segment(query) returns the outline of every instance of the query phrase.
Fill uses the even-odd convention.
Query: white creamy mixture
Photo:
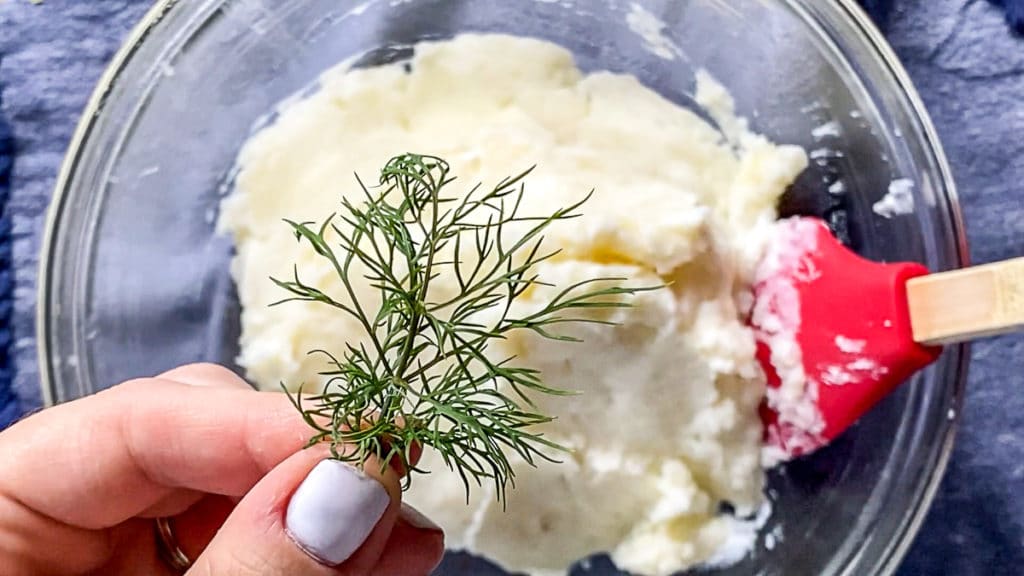
[[[913,194],[914,188],[914,182],[909,179],[901,178],[891,182],[886,195],[880,200],[873,205],[873,212],[887,219],[900,215],[913,214],[915,203]]]
[[[295,262],[305,281],[332,292],[339,286],[335,273],[296,241],[280,218],[320,221],[337,208],[341,195],[358,193],[353,171],[373,182],[386,159],[407,151],[435,154],[450,161],[464,191],[479,181],[487,185],[537,164],[527,183],[524,213],[547,214],[596,190],[582,218],[555,226],[546,245],[563,249],[563,256],[538,268],[541,279],[561,286],[592,277],[626,276],[638,284],[672,283],[670,288],[640,295],[631,309],[613,312],[619,327],[589,325],[572,328],[583,344],[555,343],[520,334],[497,350],[541,370],[548,385],[583,392],[570,398],[540,398],[541,409],[559,418],[545,433],[576,451],[561,464],[547,464],[536,470],[521,466],[505,512],[486,489],[475,489],[467,506],[462,482],[428,453],[423,464],[435,474],[418,478],[407,499],[445,527],[449,546],[483,553],[512,571],[563,575],[572,561],[607,550],[620,567],[639,574],[662,575],[748,550],[755,536],[751,524],[717,512],[721,501],[731,502],[742,517],[763,508],[762,432],[757,409],[765,391],[752,331],[745,326],[755,269],[772,233],[776,200],[807,164],[802,149],[775,145],[745,129],[724,89],[701,77],[698,94],[730,139],[689,111],[662,98],[631,77],[607,73],[581,74],[568,52],[552,44],[523,38],[465,35],[451,41],[418,45],[409,71],[399,65],[353,70],[343,66],[324,74],[319,92],[285,107],[278,119],[253,137],[242,152],[236,190],[224,205],[221,227],[234,236],[238,253],[232,267],[244,308],[241,363],[261,387],[316,382],[321,360],[305,355],[311,349],[339,350],[361,333],[350,319],[323,306],[297,304],[268,308],[283,295],[267,278],[290,275]],[[552,293],[535,289],[518,305],[537,306]]]
[[[809,453],[824,444],[823,434],[825,422],[818,406],[818,382],[808,378],[805,370],[802,351],[797,339],[801,329],[801,306],[797,284],[814,278],[820,273],[807,258],[818,250],[816,231],[821,224],[813,220],[800,218],[778,225],[755,274],[758,296],[751,315],[752,323],[759,328],[759,335],[770,352],[769,360],[779,379],[778,387],[769,387],[766,392],[766,404],[777,416],[778,426],[767,426],[768,436],[763,454],[765,466],[771,466],[791,458],[793,454]]]

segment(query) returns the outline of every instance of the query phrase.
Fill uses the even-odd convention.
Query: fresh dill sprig
[[[538,426],[554,419],[538,412],[529,394],[563,395],[570,393],[545,386],[537,369],[515,364],[515,358],[493,358],[488,346],[520,329],[554,340],[575,341],[556,329],[567,323],[610,323],[581,312],[591,309],[629,307],[624,298],[641,290],[622,287],[623,278],[598,278],[563,287],[545,305],[517,316],[513,302],[533,286],[548,286],[535,274],[537,265],[556,256],[559,252],[542,250],[543,234],[553,223],[578,217],[580,208],[589,197],[546,216],[520,214],[527,171],[505,179],[488,192],[478,185],[463,195],[444,194],[454,180],[448,162],[433,156],[407,154],[391,159],[381,171],[378,186],[370,188],[356,177],[366,199],[357,203],[343,198],[341,212],[318,224],[288,221],[298,238],[330,263],[340,280],[345,295],[343,302],[302,281],[296,266],[292,280],[272,280],[291,295],[283,301],[317,301],[353,316],[366,334],[363,342],[349,342],[341,356],[319,349],[329,366],[323,391],[315,396],[291,395],[292,401],[315,432],[309,445],[329,441],[333,458],[361,466],[374,456],[384,468],[396,458],[410,471],[426,472],[409,465],[416,446],[433,448],[462,479],[469,493],[471,482],[493,481],[499,501],[504,502],[506,488],[514,483],[515,472],[507,454],[514,452],[531,465],[566,449],[544,437]],[[380,297],[379,309],[369,309],[359,299],[355,281],[365,281]],[[435,280],[441,276],[456,281],[456,294],[438,295]],[[364,277],[353,278],[356,263]],[[468,249],[471,258],[459,257]]]

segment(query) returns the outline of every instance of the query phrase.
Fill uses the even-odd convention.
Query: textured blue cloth
[[[1006,12],[1006,20],[1017,32],[1024,33],[1024,0],[990,0],[994,3],[1004,8]]]
[[[1008,24],[1020,33],[1024,33],[1024,0],[989,0],[994,4],[1001,7],[1005,10],[1006,20]],[[860,0],[860,2],[867,12],[884,28],[893,7],[897,2],[894,0]]]
[[[887,20],[895,0],[860,0],[860,3],[878,24],[883,25]]]
[[[10,327],[13,304],[13,280],[11,266],[11,223],[6,209],[10,193],[10,173],[14,155],[14,140],[9,125],[0,113],[0,430],[10,424],[20,413],[20,407],[11,387],[13,359],[9,353],[12,334]],[[0,81],[0,110],[3,102],[3,85]],[[2,54],[0,54],[0,69],[2,69]]]
[[[45,210],[65,147],[95,82],[125,34],[149,7],[149,0],[48,0],[37,6],[25,0],[0,0],[0,387],[0,429],[10,417],[38,407],[40,403],[34,334],[36,267]],[[1024,161],[1024,41],[1010,32],[1004,20],[1024,32],[1024,0],[861,0],[883,27],[922,95],[948,153],[959,187],[974,261],[980,263],[1024,255],[1024,204],[1021,200]],[[901,576],[944,574],[978,576],[1022,574],[1024,554],[1024,335],[981,341],[974,347],[970,383],[956,448],[942,486],[924,526],[900,571]],[[14,128],[16,151],[9,200],[5,170],[10,160],[10,143],[5,137],[7,125]],[[20,405],[11,404],[9,348],[17,367],[13,387]],[[11,262],[15,271],[12,317],[10,296]]]

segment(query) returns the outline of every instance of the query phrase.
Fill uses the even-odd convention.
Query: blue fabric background
[[[10,174],[14,156],[14,139],[10,128],[4,117],[0,113],[0,430],[20,414],[19,406],[12,388],[12,360],[9,355],[11,336],[10,323],[13,306],[13,276],[11,268],[11,241],[10,234],[11,222],[6,209],[10,193]],[[0,110],[3,105],[3,90],[0,82]],[[2,53],[0,53],[0,69],[2,69]]]
[[[991,0],[996,4],[1004,8],[1006,12],[1006,17],[1007,21],[1016,31],[1024,33],[1024,1],[1020,0]],[[883,3],[890,0],[882,0]]]
[[[150,0],[47,0],[37,6],[26,0],[0,0],[0,427],[40,404],[34,330],[36,272],[43,222],[57,170],[80,113],[98,77],[126,33],[148,8]],[[1024,182],[1024,42],[1010,30],[1024,31],[1024,0],[860,0],[883,27],[914,80],[937,125],[957,178],[975,263],[1024,255],[1024,203],[1019,189]],[[971,379],[958,442],[941,490],[900,574],[1013,575],[1024,573],[1024,396],[1024,335],[979,342],[974,348]]]

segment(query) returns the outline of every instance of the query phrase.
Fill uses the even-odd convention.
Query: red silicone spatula
[[[758,272],[751,322],[759,342],[759,359],[768,377],[768,391],[762,410],[767,445],[773,458],[786,460],[809,453],[829,443],[906,379],[938,358],[942,345],[1012,331],[1024,325],[1024,259],[930,275],[924,266],[912,263],[879,264],[859,257],[834,238],[823,221],[810,218],[794,218],[779,222],[780,230]]]

